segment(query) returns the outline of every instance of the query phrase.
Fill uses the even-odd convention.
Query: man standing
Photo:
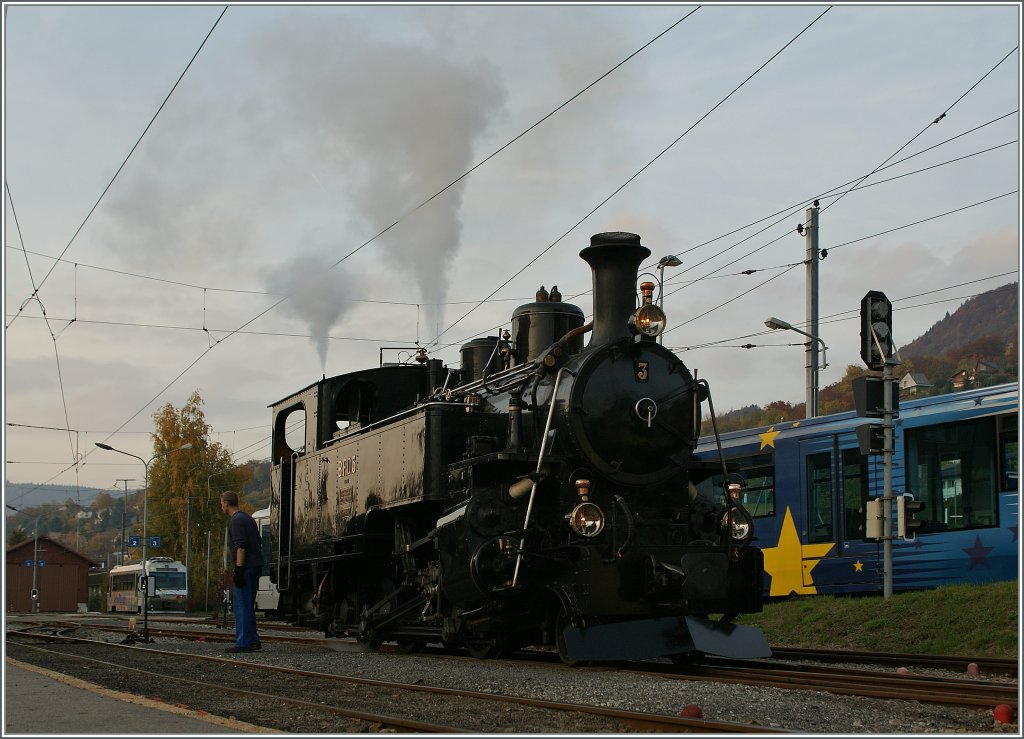
[[[228,539],[232,552],[233,570],[233,609],[235,620],[236,646],[225,649],[229,653],[250,652],[261,648],[256,628],[255,611],[255,601],[259,579],[263,566],[262,543],[258,527],[251,515],[239,509],[239,500],[237,492],[227,491],[221,494],[222,512],[229,516]]]

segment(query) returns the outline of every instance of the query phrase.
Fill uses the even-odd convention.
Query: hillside
[[[904,360],[925,356],[941,356],[965,347],[983,337],[996,337],[1015,353],[1020,330],[1019,321],[1018,283],[1014,282],[971,298],[952,314],[948,313],[924,334],[899,350]]]
[[[924,378],[925,384],[913,390],[916,397],[945,394],[955,391],[954,375],[962,371],[968,374],[967,387],[982,387],[1017,381],[1019,375],[1018,358],[1020,325],[1019,320],[1018,285],[1015,281],[970,299],[954,312],[945,316],[920,337],[898,350],[903,363],[896,371],[897,379],[909,374]],[[720,432],[751,428],[784,420],[797,420],[805,417],[805,404],[776,400],[763,407],[752,405],[717,416]],[[849,365],[841,381],[821,388],[819,399],[820,416],[854,409],[852,380],[869,373],[863,365]],[[705,416],[701,434],[713,433],[709,419]]]
[[[100,489],[88,487],[77,487],[73,485],[58,485],[50,484],[40,485],[28,483],[13,483],[5,480],[3,494],[5,503],[13,505],[18,508],[37,506],[47,503],[57,503],[62,504],[68,500],[86,507],[90,505],[98,494],[105,491]]]

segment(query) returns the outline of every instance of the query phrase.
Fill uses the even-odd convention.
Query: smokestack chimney
[[[636,306],[636,293],[635,282],[638,269],[643,260],[650,256],[650,250],[641,245],[639,235],[626,232],[608,232],[592,235],[590,246],[581,251],[580,256],[592,267],[593,281],[594,328],[588,346],[596,346],[633,335],[627,323]]]

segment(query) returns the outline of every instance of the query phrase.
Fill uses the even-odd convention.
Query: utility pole
[[[884,515],[883,524],[883,597],[887,599],[891,597],[893,592],[893,519],[892,511],[893,493],[892,481],[894,448],[894,404],[892,395],[896,387],[893,381],[893,366],[900,363],[891,359],[886,359],[883,371],[883,395],[884,399],[883,414],[884,443],[883,450],[883,511]],[[874,336],[874,341],[878,344],[878,337]],[[879,353],[883,353],[883,348],[879,346]]]
[[[124,482],[125,495],[123,500],[122,521],[121,544],[120,560],[119,564],[124,564],[126,557],[126,525],[128,489],[127,482],[136,480],[133,478],[126,479],[120,478],[115,480],[115,482]]]
[[[807,226],[804,230],[806,249],[806,317],[807,333],[815,338],[819,335],[818,276],[819,251],[818,244],[818,216],[819,212],[818,201],[815,201],[814,206],[805,210],[805,214]],[[806,343],[806,380],[805,417],[810,418],[819,416],[818,401],[819,390],[818,349],[817,342],[812,340]]]

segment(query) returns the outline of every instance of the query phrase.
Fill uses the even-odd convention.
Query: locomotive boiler
[[[700,461],[693,455],[708,386],[657,341],[666,317],[652,301],[652,283],[636,286],[639,264],[651,254],[634,233],[597,233],[580,255],[592,267],[594,316],[587,325],[581,308],[562,301],[556,287],[515,310],[509,330],[464,344],[458,369],[419,353],[416,362],[382,366],[323,379],[272,405],[271,577],[281,594],[279,610],[296,621],[317,623],[327,636],[352,635],[372,646],[394,641],[402,652],[436,641],[483,658],[526,646],[554,647],[566,662],[669,656],[677,659],[707,653],[746,658],[770,654],[761,631],[732,623],[735,615],[761,610],[763,558],[753,541],[753,522],[732,490],[711,499],[697,495],[695,484],[724,466]]]

